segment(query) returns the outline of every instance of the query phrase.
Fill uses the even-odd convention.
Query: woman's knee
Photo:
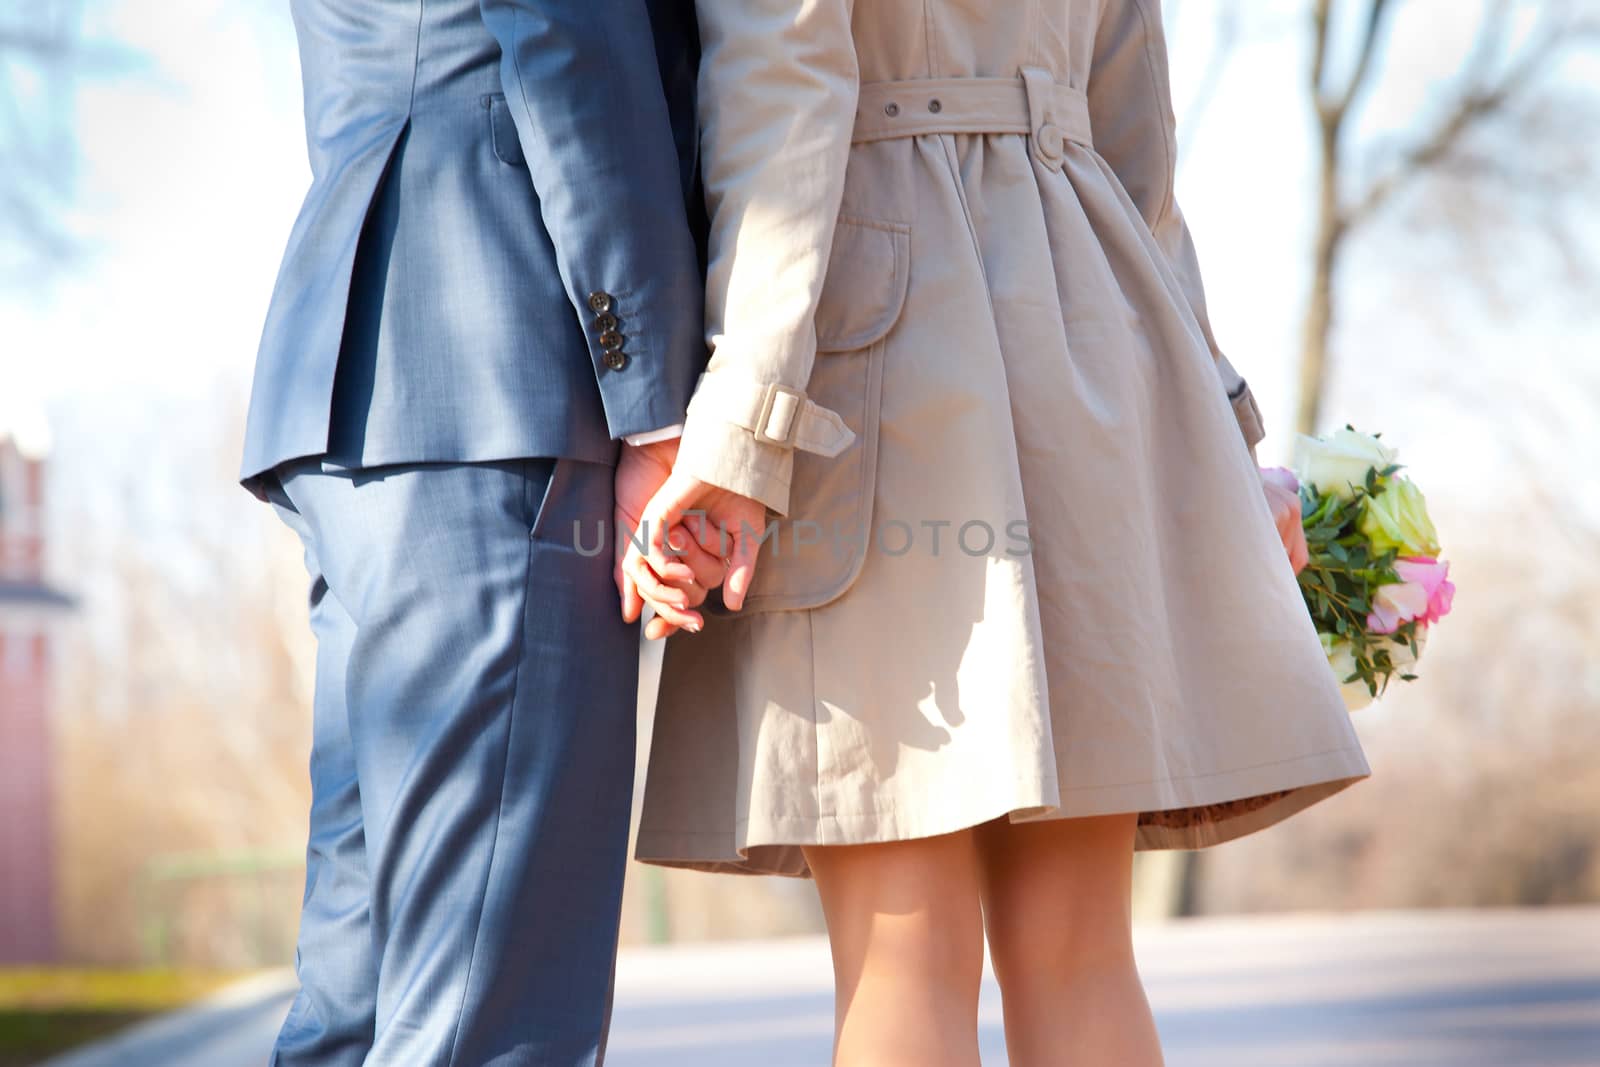
[[[977,853],[970,833],[892,843],[807,849],[807,856],[821,896],[841,986],[853,985],[863,978],[891,980],[906,991],[916,986],[931,994],[975,995],[981,981],[983,954],[983,919]]]
[[[997,976],[1003,984],[1036,976],[1058,981],[1083,973],[1101,974],[1131,966],[1131,863],[1135,815],[1026,824],[997,823],[983,828],[978,840],[988,941]]]

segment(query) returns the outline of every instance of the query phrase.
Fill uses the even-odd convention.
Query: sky
[[[139,72],[86,85],[77,101],[81,165],[72,225],[89,246],[82,265],[47,291],[0,292],[0,431],[56,456],[58,478],[85,492],[131,463],[149,482],[150,500],[182,508],[200,483],[227,492],[213,453],[235,451],[255,348],[281,251],[307,183],[297,64],[286,5],[256,0],[90,0],[91,32],[144,56]],[[1202,114],[1193,113],[1215,43],[1225,0],[1181,0],[1170,19],[1174,93],[1186,147],[1178,191],[1199,247],[1217,334],[1267,410],[1266,457],[1285,458],[1310,229],[1311,128],[1304,93],[1305,5],[1297,0],[1259,0]],[[1457,265],[1425,234],[1360,242],[1347,265],[1341,352],[1347,359],[1329,401],[1337,423],[1351,416],[1389,432],[1412,462],[1436,464],[1436,477],[1470,481],[1474,470],[1504,462],[1493,441],[1462,419],[1460,368],[1497,365],[1517,388],[1532,389],[1581,426],[1600,385],[1589,377],[1600,333],[1580,298],[1557,298],[1548,285],[1529,283],[1538,300],[1513,292],[1506,307],[1487,302],[1474,286],[1445,277]],[[1406,50],[1390,58],[1379,94],[1362,113],[1362,137],[1403,137],[1469,41],[1478,5],[1454,0],[1412,0],[1394,36]],[[1568,391],[1575,375],[1593,389]]]
[[[77,129],[82,155],[72,227],[86,244],[83,266],[47,293],[0,294],[0,337],[4,337],[6,388],[0,392],[0,421],[31,443],[52,440],[78,407],[105,404],[123,408],[146,400],[215,401],[219,390],[244,388],[280,252],[309,177],[300,122],[298,73],[289,21],[266,5],[200,0],[172,4],[149,0],[94,0],[90,36],[120,44],[143,58],[141,69],[114,79],[89,81],[79,97]]]

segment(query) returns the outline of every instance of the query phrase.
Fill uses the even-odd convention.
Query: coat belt
[[[1079,89],[1056,83],[1049,72],[1036,68],[1024,68],[1018,77],[930,79],[867,83],[861,84],[852,143],[857,144],[929,134],[1020,134],[1029,137],[1034,156],[1050,169],[1059,169],[1067,141],[1092,148],[1091,125],[1086,94]]]

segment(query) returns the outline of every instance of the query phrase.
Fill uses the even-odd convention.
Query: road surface
[[[1138,953],[1172,1067],[1600,1067],[1600,913],[1600,909],[1457,912],[1207,919],[1143,927],[1138,934]],[[824,941],[798,940],[626,950],[620,963],[609,1067],[827,1067],[832,1024],[831,973]],[[260,1067],[290,995],[288,975],[272,974],[248,982],[201,1009],[161,1020],[103,1046],[53,1061],[50,1067]],[[1005,1067],[998,992],[989,978],[981,1011],[984,1067]]]

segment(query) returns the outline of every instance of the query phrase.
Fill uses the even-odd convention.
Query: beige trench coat
[[[637,855],[648,862],[745,872],[806,875],[800,845],[875,842],[941,834],[1004,816],[1019,820],[1140,812],[1140,848],[1203,847],[1270,825],[1367,775],[1367,765],[1288,568],[1252,461],[1261,421],[1250,392],[1211,339],[1194,248],[1173,197],[1175,136],[1157,0],[702,0],[704,157],[712,227],[707,330],[714,357],[690,408],[679,461],[702,479],[765,501],[778,519],[745,611],[668,641]]]

